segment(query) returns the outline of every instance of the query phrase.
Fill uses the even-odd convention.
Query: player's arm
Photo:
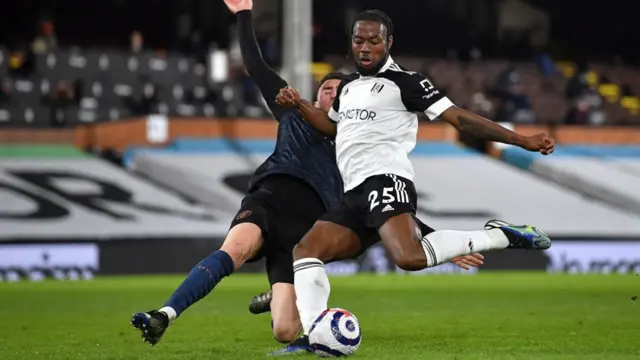
[[[474,113],[452,105],[439,116],[442,120],[454,126],[459,132],[468,134],[485,140],[499,142],[518,146],[525,147],[527,138],[517,133],[503,127],[485,118]]]
[[[546,155],[553,152],[555,140],[544,134],[540,134],[532,136],[524,136],[503,127],[481,116],[456,106],[433,85],[427,78],[420,74],[415,73],[406,76],[400,84],[403,103],[408,110],[424,112],[431,121],[439,118],[455,127],[459,131],[485,140],[499,142],[518,146],[531,151],[538,151]]]
[[[555,144],[555,140],[546,134],[542,133],[531,136],[524,136],[503,127],[477,114],[455,106],[451,106],[440,115],[441,119],[455,127],[457,130],[485,140],[514,145],[530,151],[539,152],[544,155],[551,154],[554,150]]]
[[[301,99],[296,107],[300,112],[303,118],[317,130],[333,140],[336,136],[337,132],[337,121],[332,120],[328,113],[321,109],[314,106],[309,100]],[[334,111],[333,108],[329,112]],[[337,98],[334,103],[337,101]]]
[[[254,30],[251,10],[241,10],[236,12],[238,27],[239,43],[245,67],[262,94],[269,108],[278,121],[289,110],[275,103],[275,99],[280,89],[289,85],[271,68],[270,68],[263,58],[256,39]]]
[[[344,86],[348,81],[343,80],[340,84],[337,90],[337,95],[328,113],[321,109],[316,107],[309,101],[301,98],[297,90],[288,87],[280,90],[277,99],[277,103],[283,106],[297,108],[304,119],[314,127],[314,128],[328,137],[334,139],[337,133],[337,124],[340,120],[339,114],[340,102],[340,95]]]

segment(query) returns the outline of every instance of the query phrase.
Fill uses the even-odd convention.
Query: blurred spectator
[[[605,113],[601,110],[602,104],[602,98],[595,96],[585,96],[574,99],[570,104],[569,109],[565,118],[565,123],[573,125],[600,125],[604,123],[606,119]]]
[[[537,63],[541,74],[545,76],[551,76],[556,74],[556,71],[555,64],[552,57],[548,54],[547,53],[543,53],[538,56],[538,61]]]
[[[230,89],[233,89],[233,96],[230,102],[232,106],[232,108],[237,109],[237,114],[252,117],[260,117],[264,112],[263,99],[256,85],[243,68],[236,68],[231,71],[229,84]]]
[[[565,95],[569,103],[569,108],[565,120],[566,124],[586,125],[590,124],[594,125],[603,124],[605,117],[602,111],[603,101],[599,93],[590,87],[589,80],[589,68],[585,62],[578,62],[576,73],[567,83]]]
[[[156,85],[152,83],[149,83],[144,85],[142,98],[139,103],[140,105],[139,109],[138,114],[145,115],[150,114],[154,112],[154,108],[158,105],[158,90]]]
[[[132,113],[134,115],[148,115],[154,112],[159,102],[158,99],[158,90],[156,85],[152,83],[148,83],[143,86],[142,96],[138,98],[131,96],[125,98],[125,103],[128,108]]]
[[[67,120],[65,114],[66,110],[78,103],[80,97],[76,91],[78,89],[76,84],[71,84],[65,81],[60,81],[51,90],[49,94],[44,97],[44,103],[49,105],[51,125],[55,127],[66,126],[67,124]]]
[[[493,104],[484,92],[478,91],[472,95],[469,105],[469,110],[487,118],[492,118],[494,108]]]
[[[4,79],[0,78],[0,106],[6,105],[10,103],[11,101],[11,89],[8,83]]]
[[[574,100],[591,93],[588,81],[588,67],[584,64],[578,64],[576,72],[572,78],[568,82],[566,88],[566,98],[569,100]]]
[[[204,43],[202,34],[198,31],[194,31],[191,35],[189,45],[189,53],[195,58],[197,62],[202,63],[206,63],[207,55],[207,47]]]
[[[535,116],[531,108],[530,101],[525,89],[520,83],[520,77],[514,65],[510,64],[504,71],[499,74],[492,93],[501,101],[495,116],[496,121],[501,122],[524,123],[531,123],[535,122]]]
[[[55,84],[55,85],[48,94],[44,96],[43,101],[45,103],[55,107],[63,107],[71,105],[77,105],[81,97],[80,91],[82,91],[82,80],[77,80],[72,83],[65,81],[61,81]]]
[[[41,24],[40,32],[33,41],[31,45],[31,48],[34,54],[40,55],[48,53],[57,50],[57,41],[54,30],[54,27],[52,23],[48,21],[46,21]]]
[[[144,44],[144,39],[141,33],[140,32],[136,30],[137,31],[133,31],[130,37],[130,48],[131,52],[136,53],[141,53],[144,49],[143,50]]]
[[[575,125],[585,125],[589,124],[589,109],[590,105],[585,101],[577,101],[570,107],[566,116],[565,121],[566,124]]]
[[[621,85],[621,96],[624,97],[631,96],[635,96],[635,94],[631,86],[627,83]]]
[[[12,77],[26,77],[32,74],[35,66],[34,61],[34,57],[32,52],[26,49],[20,49],[12,51],[9,55],[8,61],[9,73]]]
[[[496,81],[494,85],[494,89],[496,93],[499,97],[504,93],[508,91],[511,86],[517,84],[519,81],[519,75],[516,70],[515,66],[513,64],[509,64],[497,77]]]

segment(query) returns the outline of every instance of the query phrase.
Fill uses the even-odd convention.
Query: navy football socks
[[[176,313],[168,316],[172,318],[179,316],[185,310],[196,302],[208,295],[223,278],[233,273],[234,269],[234,264],[232,258],[225,251],[219,250],[212,253],[198,263],[191,271],[187,277],[172,295],[161,310],[161,311],[168,307],[172,308]]]

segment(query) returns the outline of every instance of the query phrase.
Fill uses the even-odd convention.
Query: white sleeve
[[[339,122],[339,113],[335,110],[334,110],[333,106],[332,106],[329,111],[328,114],[329,119],[334,122],[337,123]],[[338,101],[336,100],[338,99],[334,100],[334,103]]]
[[[424,112],[428,116],[430,120],[434,120],[438,118],[442,113],[454,105],[452,101],[448,97],[444,96],[428,107]]]

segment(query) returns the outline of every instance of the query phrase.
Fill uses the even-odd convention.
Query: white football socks
[[[304,258],[293,262],[294,276],[294,284],[296,296],[296,303],[305,335],[308,335],[310,329],[316,319],[328,306],[328,301],[330,294],[330,284],[324,266],[323,262],[315,258]]]
[[[426,235],[422,240],[422,245],[426,255],[428,267],[432,267],[446,262],[455,257],[477,252],[481,252],[491,250],[504,249],[509,245],[509,241],[505,234],[499,229],[490,229],[492,230],[472,231],[439,230]]]

